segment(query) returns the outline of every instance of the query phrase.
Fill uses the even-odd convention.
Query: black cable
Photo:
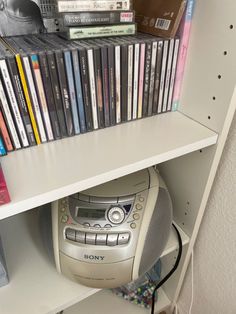
[[[179,249],[178,255],[176,259],[176,261],[173,267],[170,271],[156,286],[153,292],[152,297],[152,303],[151,314],[154,314],[155,305],[155,301],[156,291],[169,279],[176,270],[179,264],[182,254],[182,241],[181,236],[176,226],[172,223],[172,225],[174,228],[177,234],[178,239]]]

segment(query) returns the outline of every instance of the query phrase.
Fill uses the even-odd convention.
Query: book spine
[[[18,105],[13,88],[9,73],[6,62],[5,60],[0,60],[0,67],[2,76],[6,90],[9,99],[9,103],[11,107],[15,123],[17,128],[19,132],[19,136],[22,143],[23,147],[25,147],[29,146],[29,142],[26,133],[25,129],[20,113]]]
[[[195,4],[195,0],[188,0],[186,10],[186,12],[181,22],[179,35],[180,37],[180,44],[178,57],[177,64],[176,73],[175,84],[174,88],[172,106],[172,110],[175,111],[178,109],[180,99],[180,95],[182,86],[183,79],[185,66],[186,62],[188,46],[189,44],[190,32],[191,28],[194,9]]]
[[[68,13],[64,13],[62,19],[63,17],[63,26],[67,27],[71,26],[96,25],[104,25],[124,23],[134,23],[134,18],[135,16],[134,11],[116,11],[112,12],[106,11],[108,12],[86,12]]]
[[[155,79],[154,91],[153,106],[153,114],[155,114],[157,113],[158,101],[159,91],[160,85],[161,67],[162,60],[163,46],[163,41],[159,41],[158,43],[157,54],[156,68]]]
[[[53,131],[54,137],[55,139],[59,139],[61,138],[60,129],[58,118],[55,105],[54,103],[54,99],[52,89],[47,60],[45,53],[39,53],[39,55],[38,55],[41,71],[42,79],[45,91],[45,95],[47,100],[48,108],[51,120],[51,123]]]
[[[97,1],[93,0],[87,1],[73,0],[69,0],[63,1],[59,0],[58,3],[58,12],[68,12],[99,11],[107,11],[126,10],[130,10],[130,1],[128,0],[108,0],[110,1],[105,0],[101,0]]]
[[[84,99],[84,103],[86,122],[88,132],[93,130],[93,125],[91,107],[91,102],[89,88],[89,82],[88,67],[86,50],[84,49],[80,49],[79,52],[80,63],[81,69],[81,76],[83,92]]]
[[[36,142],[33,130],[31,123],[29,114],[24,96],[24,95],[19,74],[16,63],[15,59],[12,55],[12,57],[8,57],[6,61],[7,61],[9,71],[11,76],[13,87],[15,91],[15,94],[21,115],[25,128],[28,137],[29,143],[31,146],[36,145]]]
[[[0,156],[4,156],[7,155],[7,151],[5,147],[5,142],[4,144],[3,138],[1,132],[0,133]]]
[[[130,121],[132,118],[132,103],[133,85],[133,52],[134,49],[133,45],[128,45],[128,87],[127,104],[127,121]]]
[[[103,103],[102,86],[102,74],[101,59],[101,55],[100,48],[96,48],[95,50],[94,48],[94,68],[95,72],[96,88],[97,93],[98,117],[98,122],[99,128],[104,128],[105,124],[104,119],[104,107]]]
[[[72,59],[73,63],[74,77],[76,92],[78,108],[79,116],[80,128],[82,133],[85,133],[86,131],[86,124],[85,119],[84,104],[82,91],[81,80],[80,67],[78,55],[78,51],[76,50],[72,50]]]
[[[128,121],[127,120],[127,112],[128,112],[127,108],[128,94],[127,90],[128,82],[128,46],[126,45],[122,45],[121,48],[121,91],[121,112],[122,122]]]
[[[114,49],[116,48],[112,45],[111,44],[108,48],[108,64],[109,82],[109,94],[110,112],[110,125],[115,125],[116,123],[116,108],[115,89],[116,91],[115,84],[115,59],[114,61],[115,54]]]
[[[1,78],[0,81],[0,105],[3,113],[5,117],[5,120],[7,124],[15,149],[20,149],[21,147],[21,145],[19,139],[11,113],[6,96],[2,83]]]
[[[63,107],[61,96],[59,83],[55,58],[53,52],[49,52],[45,55],[47,55],[47,59],[48,61],[50,78],[52,83],[52,90],[54,97],[55,104],[57,112],[58,119],[62,138],[68,136],[65,120],[64,112]]]
[[[133,88],[133,119],[137,119],[138,105],[138,93],[139,81],[138,83],[139,75],[140,49],[140,45],[138,42],[134,47],[134,71]]]
[[[30,92],[33,106],[36,119],[38,126],[41,139],[41,142],[46,142],[47,140],[45,131],[41,114],[38,100],[37,95],[34,84],[33,78],[29,61],[28,57],[23,57],[23,62],[29,87]]]
[[[31,61],[32,70],[35,82],[35,86],[38,97],[38,100],[40,104],[41,112],[43,118],[47,136],[47,139],[50,141],[54,140],[54,137],[52,128],[49,114],[48,107],[44,90],[44,88],[40,69],[38,55],[34,54],[29,57]]]
[[[143,117],[147,116],[148,112],[148,102],[149,92],[149,88],[150,80],[149,82],[150,76],[151,60],[152,46],[152,45],[149,41],[146,45],[146,49],[145,64],[144,84],[143,99],[143,111],[142,113]]]
[[[6,124],[4,120],[4,119],[1,109],[0,111],[0,130],[2,134],[3,139],[7,150],[8,152],[13,151],[14,148],[13,147],[9,134]]]
[[[62,51],[55,51],[55,56],[57,67],[58,76],[60,89],[61,96],[63,107],[65,120],[67,131],[68,136],[70,136],[74,135],[74,129],[72,116],[71,107],[71,103],[69,91],[67,82],[66,73],[66,69],[64,61],[64,57]]]
[[[116,122],[117,124],[121,123],[121,62],[120,64],[121,58],[121,47],[119,46],[115,46],[115,79],[116,85],[115,83],[116,89]]]
[[[93,123],[94,129],[98,129],[98,124],[97,105],[97,99],[96,90],[95,79],[94,64],[93,49],[88,49],[87,52],[88,63],[89,77],[90,93],[91,97],[91,101],[92,113]]]
[[[173,59],[174,46],[175,40],[173,39],[171,39],[169,43],[168,61],[167,62],[166,76],[165,81],[164,94],[163,101],[162,112],[166,112],[167,111],[168,97],[170,85],[171,72]]]
[[[138,94],[138,118],[142,118],[143,106],[143,99],[144,83],[145,65],[145,58],[146,44],[144,43],[141,44],[140,53],[140,65],[139,76],[139,80],[138,85],[139,83]]]
[[[157,43],[156,41],[152,43],[152,49],[151,64],[150,73],[150,77],[149,81],[150,81],[149,86],[149,90],[148,107],[148,116],[151,116],[153,111],[153,98],[154,92],[155,74],[156,65],[157,47]]]
[[[76,94],[74,80],[72,63],[71,56],[71,52],[69,51],[65,51],[67,52],[64,52],[65,61],[66,69],[67,80],[69,89],[69,92],[71,104],[72,114],[74,126],[74,130],[75,134],[80,134],[80,125],[79,121],[78,110]]]
[[[37,144],[40,144],[41,142],[41,141],[38,128],[33,110],[33,108],[31,100],[29,93],[28,87],[25,75],[25,73],[20,55],[18,54],[15,56],[17,64],[20,77],[25,97],[26,102],[28,109],[29,114],[32,126]]]
[[[157,113],[161,113],[162,111],[163,98],[164,92],[165,77],[166,73],[166,66],[167,62],[168,52],[169,41],[165,39],[163,48],[162,63],[161,68],[160,85],[158,99],[158,104]]]
[[[174,87],[175,79],[176,70],[177,62],[179,47],[179,39],[175,39],[175,44],[173,58],[172,68],[171,72],[170,83],[169,93],[168,96],[167,111],[170,111],[171,109],[172,103],[172,99]]]
[[[102,80],[103,94],[104,112],[105,123],[105,127],[109,127],[110,126],[110,122],[109,103],[109,91],[108,72],[108,56],[107,47],[101,47],[101,53],[102,71]]]
[[[1,166],[0,167],[0,205],[3,205],[10,202],[10,197],[7,186],[5,178]]]

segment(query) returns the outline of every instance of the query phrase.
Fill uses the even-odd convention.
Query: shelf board
[[[217,134],[178,112],[171,112],[123,124],[113,127],[61,140],[14,152],[2,158],[1,162],[12,202],[0,207],[0,219],[5,218],[63,197],[145,168],[203,148],[215,144],[217,140]]]
[[[54,314],[77,303],[100,290],[89,288],[75,283],[58,274],[43,245],[42,237],[39,229],[38,216],[38,210],[31,210],[31,211],[17,215],[4,220],[0,221],[0,228],[10,280],[9,284],[0,288],[0,294],[1,314],[13,314],[17,313],[32,314]],[[173,230],[162,256],[164,256],[177,249],[178,245],[176,236]],[[158,308],[162,307],[170,302],[161,289]],[[189,239],[180,228],[179,229],[184,244],[188,243]],[[115,302],[127,304],[127,302],[115,296],[118,300]],[[86,314],[82,311],[81,313]]]
[[[85,314],[89,314],[93,313],[100,314],[119,314],[123,313],[134,314],[149,314],[151,309],[142,308],[127,301],[115,295],[109,290],[102,290],[85,300],[65,310],[63,314],[79,314],[77,313]],[[158,292],[158,300],[155,307],[155,313],[159,313],[159,312],[163,311],[169,307],[171,302],[170,301],[162,289],[160,288]]]

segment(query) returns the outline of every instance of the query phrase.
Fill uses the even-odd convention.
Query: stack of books
[[[136,26],[134,22],[135,16],[134,11],[130,9],[132,8],[131,0],[58,0],[58,11],[61,16],[63,23],[63,30],[62,35],[68,39],[81,39],[99,37],[115,36],[132,35],[136,33]]]
[[[172,97],[179,44],[179,38],[165,39],[142,33],[131,36],[84,40],[67,40],[56,34],[45,34],[10,37],[0,40],[0,105],[2,116],[0,120],[0,127],[7,151],[18,149],[90,131],[157,114],[171,110]]]

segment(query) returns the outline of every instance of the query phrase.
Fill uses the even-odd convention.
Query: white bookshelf
[[[0,288],[0,314],[50,314],[58,312],[68,307],[77,303],[98,291],[97,289],[89,288],[75,283],[58,274],[52,261],[49,257],[44,246],[40,232],[38,218],[38,210],[31,210],[31,211],[17,215],[4,220],[0,221],[0,229],[5,251],[7,265],[9,273],[10,282],[7,286]],[[176,250],[178,246],[176,235],[174,229],[172,231],[162,257]],[[159,305],[162,307],[170,302],[162,290],[159,297]],[[189,237],[179,228],[184,245],[189,243]],[[123,300],[113,295],[109,302],[116,302],[121,305]],[[106,291],[96,295],[95,299],[101,296],[106,297]],[[110,312],[103,312],[108,314]]]
[[[69,138],[14,152],[5,157],[1,161],[12,201],[8,204],[1,207],[0,214],[0,219],[5,218],[91,187],[139,170],[177,157],[216,143],[217,139],[216,133],[178,112],[173,112],[132,122],[86,134]]]

